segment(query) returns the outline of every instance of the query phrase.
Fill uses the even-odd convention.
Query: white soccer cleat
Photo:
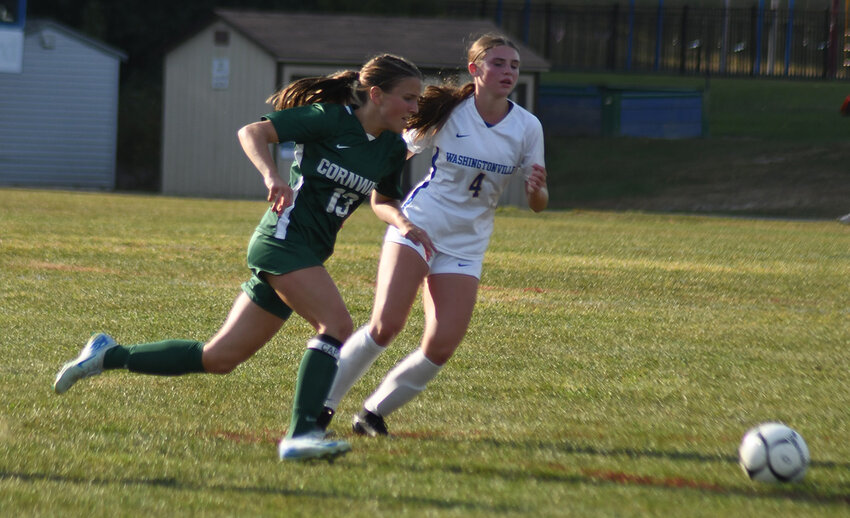
[[[325,432],[317,431],[301,436],[281,439],[278,447],[279,457],[282,460],[312,460],[323,459],[331,461],[337,457],[350,451],[351,447],[348,442],[340,440],[325,440]]]
[[[83,378],[100,374],[103,370],[103,363],[105,352],[118,345],[114,339],[107,334],[99,333],[92,336],[77,358],[63,365],[54,382],[53,389],[55,393],[61,394],[67,391],[74,383]]]

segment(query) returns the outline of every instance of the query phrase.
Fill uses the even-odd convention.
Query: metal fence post
[[[836,63],[837,65],[838,45],[838,40],[837,21],[839,6],[839,0],[832,0],[831,6],[829,11],[828,40],[827,54],[828,64],[827,73],[829,78],[835,78],[837,74]]]
[[[610,36],[608,39],[608,49],[607,68],[611,70],[616,70],[617,45],[618,41],[618,30],[617,30],[619,15],[619,5],[615,3],[612,7],[609,22],[609,32]]]
[[[753,75],[760,75],[761,55],[762,33],[763,27],[764,0],[759,0],[755,34],[755,55],[754,60]]]
[[[656,31],[656,40],[654,64],[653,68],[655,72],[658,71],[660,67],[661,54],[661,50],[663,43],[663,21],[664,17],[663,0],[659,0],[657,12]]]
[[[793,39],[794,15],[794,0],[788,0],[788,13],[785,45],[784,66],[784,75],[789,77],[790,69],[791,55]]]
[[[552,27],[553,23],[552,18],[552,6],[551,2],[546,2],[544,8],[544,42],[543,55],[546,59],[550,59],[551,55]]]
[[[684,74],[686,70],[687,52],[688,45],[687,40],[688,33],[687,30],[688,8],[686,4],[682,10],[680,34],[680,74]]]
[[[626,70],[632,71],[632,47],[634,46],[635,36],[635,0],[629,0],[629,40],[627,44],[626,55]]]

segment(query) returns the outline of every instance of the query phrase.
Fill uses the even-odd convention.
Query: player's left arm
[[[526,172],[525,187],[529,208],[535,212],[540,212],[548,206],[549,196],[547,185],[547,172],[543,165],[544,147],[544,142],[542,126],[537,118],[533,118],[525,134],[524,146],[526,154],[524,161],[527,167]]]
[[[549,197],[547,185],[547,176],[545,167],[538,164],[534,164],[529,172],[525,182],[526,192],[529,207],[535,212],[540,212],[548,206]]]

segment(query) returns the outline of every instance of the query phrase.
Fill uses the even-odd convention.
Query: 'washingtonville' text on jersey
[[[454,153],[446,152],[445,160],[449,163],[481,170],[485,172],[495,172],[495,173],[508,175],[512,174],[516,171],[517,167],[512,165],[499,164],[471,157],[460,155]]]

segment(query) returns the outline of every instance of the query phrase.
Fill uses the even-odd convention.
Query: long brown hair
[[[456,106],[475,92],[475,86],[472,81],[461,86],[450,85],[446,84],[438,86],[434,85],[428,86],[420,98],[418,112],[410,117],[408,127],[424,135],[437,132],[444,125],[452,111]],[[467,50],[467,62],[480,65],[484,59],[487,51],[498,46],[508,46],[519,52],[518,46],[502,34],[487,33],[481,36],[474,41]]]
[[[375,85],[385,91],[392,90],[400,80],[412,77],[420,79],[424,79],[416,65],[402,57],[390,54],[382,54],[372,58],[362,66],[359,72],[349,71],[341,71],[327,76],[309,77],[298,80],[272,95],[266,101],[274,106],[275,110],[279,110],[316,103],[358,104],[362,105],[368,102],[368,90]]]

